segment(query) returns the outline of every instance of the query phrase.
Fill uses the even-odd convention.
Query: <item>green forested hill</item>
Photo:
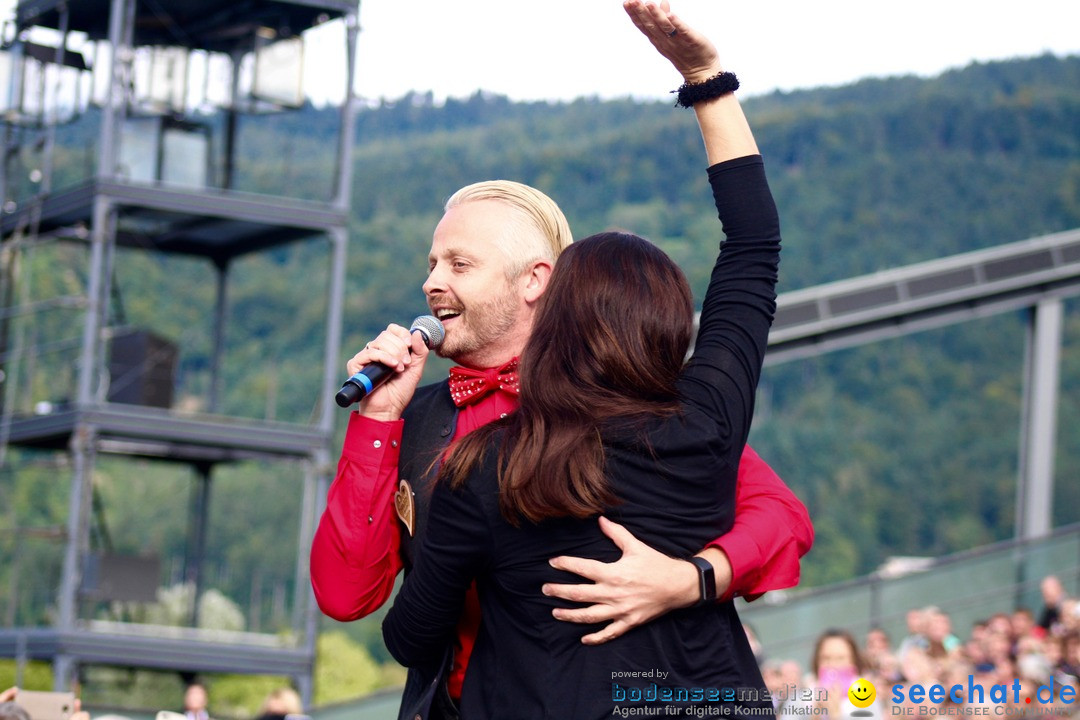
[[[780,210],[785,243],[781,292],[1080,226],[1080,58],[1045,57],[975,65],[930,79],[897,78],[746,99]],[[1011,314],[771,368],[765,373],[751,442],[810,507],[819,538],[804,566],[804,581],[813,585],[870,571],[891,554],[938,554],[1012,536],[1024,333],[1020,316]],[[697,290],[703,289],[718,237],[698,131],[691,113],[661,103],[584,99],[568,103],[517,103],[484,94],[436,105],[429,96],[415,94],[363,110],[357,120],[343,361],[389,321],[405,322],[425,309],[420,291],[430,239],[444,199],[465,183],[502,176],[542,188],[563,206],[578,237],[616,225],[647,235],[679,260]],[[317,401],[326,275],[324,248],[312,244],[238,262],[231,292],[230,353],[225,366],[226,410],[240,414],[305,422]],[[238,470],[215,488],[216,509],[210,528],[211,582],[247,607],[252,577],[286,597],[295,565],[297,471]],[[124,321],[153,328],[181,344],[180,399],[205,391],[212,298],[171,300],[208,276],[207,268],[188,260],[129,258],[116,267]],[[249,120],[238,175],[245,189],[326,197],[336,113],[309,108],[298,113]],[[183,556],[184,513],[149,513],[146,508],[184,506],[176,498],[185,477],[151,480],[150,468],[104,463],[98,479],[115,545],[137,551],[148,539],[168,559]],[[1074,301],[1066,317],[1055,507],[1056,524],[1080,520],[1080,314]],[[32,465],[16,474],[15,491],[0,499],[39,524],[61,523],[66,496],[51,466]],[[62,138],[58,158],[80,163],[79,137]],[[60,285],[66,276],[54,272],[41,281]]]

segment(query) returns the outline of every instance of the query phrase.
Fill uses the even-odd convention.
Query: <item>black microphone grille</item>
[[[441,344],[445,335],[445,329],[442,324],[436,317],[429,315],[423,315],[415,318],[410,328],[410,332],[418,330],[424,335],[425,343],[431,349],[438,348]]]

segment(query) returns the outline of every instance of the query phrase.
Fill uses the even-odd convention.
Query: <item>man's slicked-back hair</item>
[[[561,253],[573,240],[569,225],[562,211],[552,199],[542,192],[525,184],[506,180],[492,180],[475,183],[461,188],[448,199],[445,206],[446,211],[466,203],[485,200],[493,200],[503,203],[513,211],[516,220],[503,237],[500,246],[507,259],[507,275],[511,278],[517,277],[524,269],[537,260],[546,260],[554,264]]]

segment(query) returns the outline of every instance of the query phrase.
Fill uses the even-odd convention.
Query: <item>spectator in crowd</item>
[[[1062,676],[1057,682],[1057,690],[1055,694],[1056,701],[1052,710],[1057,717],[1076,717],[1080,714],[1076,706],[1076,698],[1080,697],[1080,680],[1072,676]]]
[[[1067,598],[1062,601],[1061,622],[1065,629],[1076,628],[1080,627],[1080,601],[1074,598]]]
[[[186,720],[211,720],[207,710],[208,704],[208,693],[206,687],[198,682],[189,684],[184,693],[184,713]]]
[[[997,678],[1006,679],[1015,677],[1014,654],[1010,635],[994,631],[988,633],[985,645],[987,653],[987,659],[993,666],[993,672]]]
[[[1002,635],[1009,638],[1011,643],[1012,624],[1009,615],[1003,612],[999,612],[991,615],[987,622],[987,633]]]
[[[867,632],[864,643],[864,659],[868,667],[875,667],[880,657],[884,655],[892,653],[891,642],[889,637],[885,630],[879,627],[873,627]]]
[[[943,686],[951,688],[959,684],[965,693],[969,678],[973,675],[973,665],[963,656],[962,652],[958,652],[953,656],[942,662],[938,680],[942,681]],[[951,707],[966,704],[971,699],[964,699],[960,702],[955,702],[951,695],[944,700],[943,707]]]
[[[926,650],[914,646],[904,655],[900,669],[902,680],[906,683],[932,683],[938,675],[941,665],[933,659]]]
[[[770,695],[776,715],[784,714],[785,708],[792,706],[792,701],[799,697],[800,690],[803,686],[802,669],[799,663],[793,660],[783,660],[781,661],[766,661],[762,666],[763,678]]]
[[[1049,665],[1056,674],[1063,659],[1063,647],[1062,638],[1049,635],[1044,638],[1041,644],[1041,650]]]
[[[973,624],[969,639],[963,644],[963,654],[972,665],[973,671],[987,673],[993,670],[994,665],[989,656],[987,649],[987,640],[989,636],[987,620],[979,620]]]
[[[1025,638],[1033,635],[1040,638],[1044,636],[1045,632],[1041,627],[1036,624],[1034,616],[1031,610],[1025,607],[1021,607],[1013,611],[1010,617],[1011,632],[1015,643],[1019,643]]]
[[[899,662],[903,664],[906,656],[911,649],[927,650],[928,642],[925,635],[926,629],[926,617],[923,609],[911,609],[906,613],[907,636],[901,641],[897,653]]]
[[[259,712],[258,720],[282,720],[289,715],[299,715],[303,713],[303,706],[299,694],[290,687],[280,687],[271,691],[266,698]]]
[[[813,677],[811,685],[815,688],[814,701],[818,709],[833,717],[846,717],[855,709],[848,698],[848,690],[851,684],[862,675],[865,669],[864,662],[856,641],[849,631],[841,629],[828,629],[817,638],[811,662]]]
[[[893,652],[889,636],[882,628],[874,627],[868,631],[865,639],[863,657],[866,668],[867,679],[875,685],[894,683],[900,678],[899,664],[896,654]]]
[[[774,711],[778,711],[783,705],[783,697],[784,691],[780,669],[780,663],[775,661],[764,661],[760,666],[763,680],[772,700]]]
[[[27,711],[15,702],[18,691],[18,687],[12,687],[0,692],[0,720],[32,720]]]
[[[0,720],[34,720],[29,711],[18,702],[20,691],[18,687],[11,687],[0,692]],[[76,699],[73,713],[69,716],[69,720],[90,720],[90,714],[82,710],[80,700]]]
[[[1080,631],[1074,630],[1063,634],[1058,638],[1059,658],[1056,668],[1059,674],[1063,674],[1076,678],[1080,678]]]
[[[782,660],[779,666],[779,673],[783,686],[791,690],[791,688],[799,688],[802,684],[802,668],[797,660]]]
[[[11,701],[0,702],[0,720],[32,720],[27,711],[15,702]]]
[[[1053,669],[1047,658],[1042,652],[1041,643],[1028,643],[1026,647],[1017,658],[1016,663],[1018,678],[1035,683],[1036,687],[1053,683]]]
[[[1061,623],[1062,618],[1061,609],[1066,596],[1064,588],[1059,578],[1053,574],[1043,578],[1040,587],[1043,603],[1037,624],[1046,632],[1051,632],[1053,628]]]
[[[980,619],[973,623],[966,645],[983,643],[986,637],[988,630],[988,622],[984,619]]]
[[[928,607],[923,612],[926,643],[926,650],[931,657],[937,658],[952,657],[961,649],[962,642],[952,631],[951,618],[937,607]]]
[[[780,684],[780,696],[774,699],[774,704],[778,710],[788,707],[799,695],[800,691],[805,688],[803,681],[803,672],[801,664],[795,660],[788,659],[780,662],[778,669],[778,677]]]

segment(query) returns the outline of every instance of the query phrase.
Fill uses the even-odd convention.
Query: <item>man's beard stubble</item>
[[[449,332],[437,350],[437,355],[465,365],[470,359],[497,342],[512,330],[517,320],[517,299],[509,287],[504,287],[501,291],[486,301],[468,303],[463,313],[458,316],[461,321]],[[432,298],[431,304],[441,304]]]

